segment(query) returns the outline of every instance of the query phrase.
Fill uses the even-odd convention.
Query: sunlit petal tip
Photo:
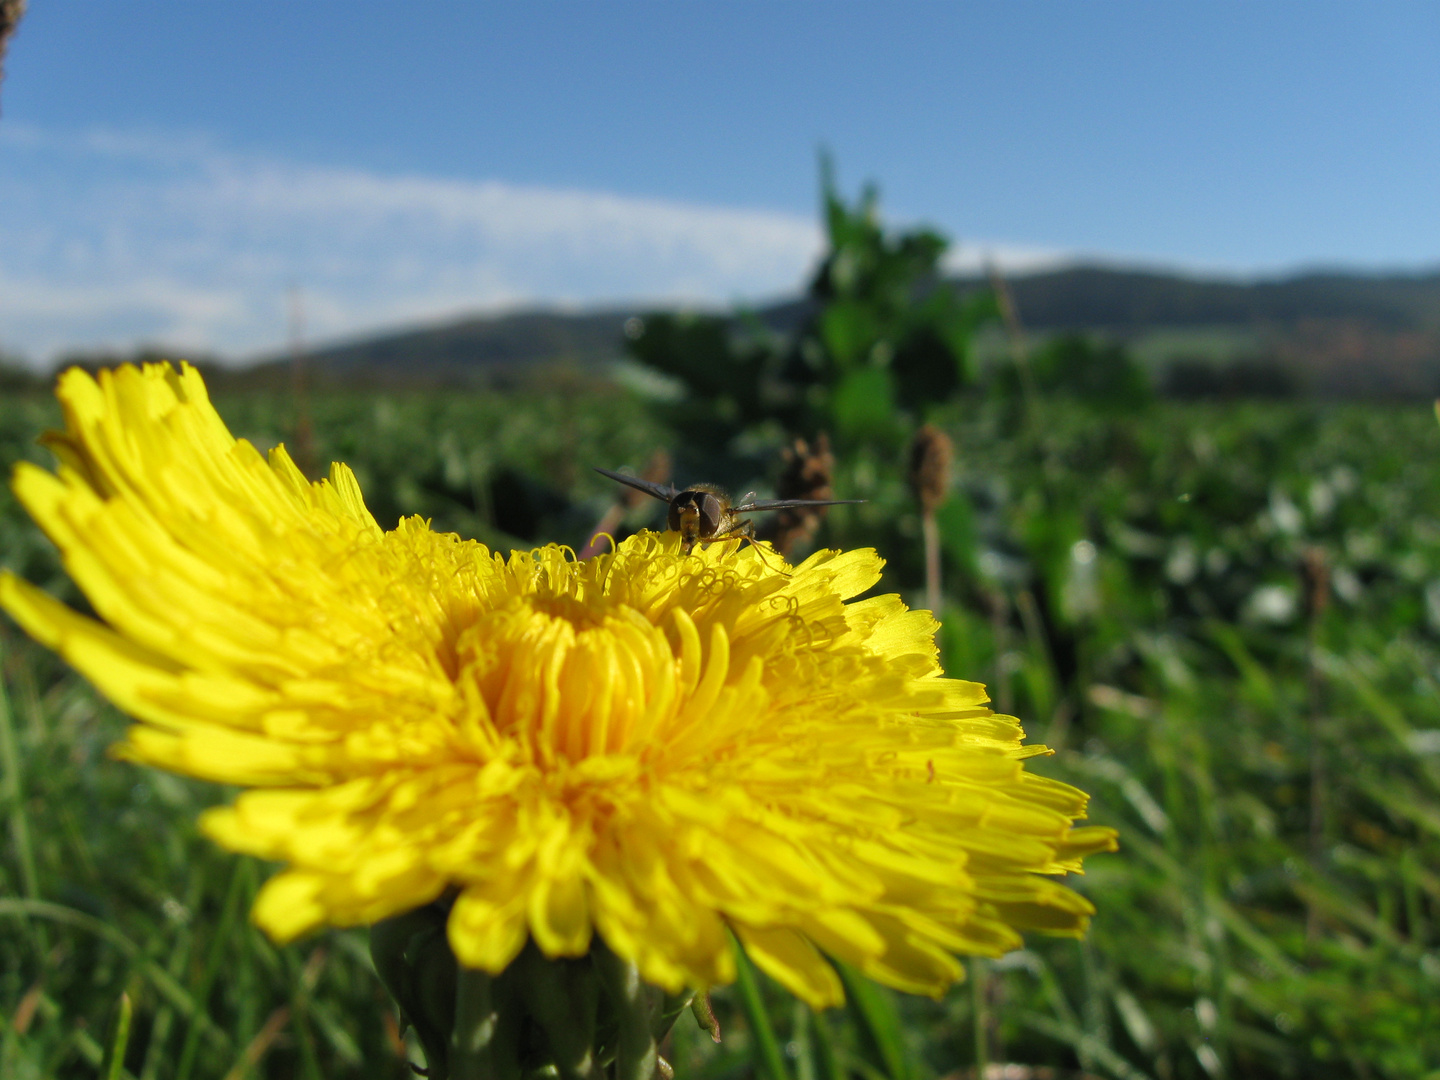
[[[280,944],[289,943],[319,928],[327,922],[328,911],[321,898],[323,880],[315,875],[287,870],[265,882],[256,898],[251,914],[252,921]]]

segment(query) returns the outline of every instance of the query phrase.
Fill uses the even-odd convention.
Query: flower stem
[[[618,1044],[613,1076],[614,1080],[654,1080],[658,1063],[658,1049],[651,1030],[650,1010],[645,985],[641,980],[636,966],[619,958],[598,939],[592,947],[592,958],[601,980],[615,1007],[619,1021]]]
[[[987,994],[988,983],[987,972],[980,957],[971,957],[970,974],[973,1015],[975,1073],[977,1080],[985,1080],[989,1065],[987,1029],[988,1025]]]
[[[456,1016],[450,1074],[453,1080],[517,1080],[519,1069],[514,1042],[513,1017],[506,1015],[501,995],[494,979],[483,971],[460,967],[457,980]]]
[[[516,961],[521,997],[528,1013],[544,1030],[554,1062],[563,1080],[597,1080],[603,1075],[595,1059],[593,1050],[595,1005],[594,976],[588,965],[548,960],[531,942]]]
[[[941,585],[941,565],[940,533],[934,509],[925,509],[922,514],[922,531],[925,553],[926,581],[926,602],[932,613],[937,619],[941,617],[942,596]]]

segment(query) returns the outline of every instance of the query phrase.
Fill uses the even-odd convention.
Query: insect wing
[[[860,504],[868,500],[759,500],[733,507],[733,512],[737,514],[742,513],[775,510],[788,508],[813,507]]]
[[[594,467],[594,471],[616,481],[641,491],[657,499],[668,503],[678,494],[678,490],[668,485],[661,485],[630,475]]]

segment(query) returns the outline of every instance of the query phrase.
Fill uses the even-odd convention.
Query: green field
[[[761,985],[790,1077],[913,1080],[972,1072],[980,1033],[989,1061],[1036,1067],[991,1076],[1221,1077],[1440,1077],[1440,432],[1427,406],[1150,406],[1119,417],[1058,400],[1015,406],[962,395],[936,417],[957,445],[956,478],[939,516],[945,559],[944,655],[949,673],[990,683],[994,700],[1058,753],[1032,765],[1093,792],[1091,821],[1121,829],[1121,852],[1092,858],[1079,885],[1100,910],[1086,942],[1034,938],[1023,952],[972,966],[973,979],[939,1002],[862,992],[845,1011],[815,1017],[771,984]],[[409,1076],[392,1010],[370,968],[363,933],[335,932],[278,950],[246,923],[245,910],[270,868],[217,850],[195,832],[198,810],[233,793],[107,758],[125,721],[51,655],[0,621],[0,817],[0,1077],[97,1076],[106,1065],[122,992],[135,1010],[123,1068],[135,1078]],[[315,398],[311,462],[348,461],[382,525],[410,512],[502,548],[555,540],[579,546],[616,493],[590,466],[638,467],[664,445],[689,481],[704,464],[630,394],[579,382],[549,393]],[[840,457],[836,494],[871,502],[833,512],[820,540],[835,546],[876,546],[889,561],[884,587],[922,603],[921,528],[897,459],[863,448]],[[683,1017],[668,1054],[681,1078],[764,1075],[753,1026],[731,989],[716,994],[725,1040],[715,1047]],[[0,563],[80,605],[48,546],[5,493],[0,495]],[[0,468],[49,457],[32,440],[59,416],[49,399],[12,396],[0,401]],[[232,429],[263,447],[294,439],[296,415],[277,399],[255,394],[217,402]],[[732,462],[722,480],[764,485]],[[733,460],[766,462],[764,439]],[[649,507],[632,512],[629,528],[655,523]]]

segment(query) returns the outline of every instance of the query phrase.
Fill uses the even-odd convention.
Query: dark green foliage
[[[894,233],[881,226],[876,189],[868,187],[852,207],[837,194],[827,165],[822,192],[829,247],[810,284],[797,318],[737,319],[714,316],[655,314],[631,324],[629,352],[635,360],[679,382],[683,397],[657,410],[681,442],[722,472],[752,470],[760,460],[752,448],[772,449],[779,432],[808,436],[827,430],[846,446],[897,447],[916,419],[951,399],[974,379],[969,341],[976,326],[995,312],[988,291],[963,297],[942,279],[941,260],[949,243],[927,228]]]
[[[1041,399],[1023,430],[1009,426],[999,405],[960,402],[939,418],[956,443],[959,477],[940,515],[949,601],[941,640],[949,672],[980,680],[1059,753],[1029,766],[1093,792],[1092,820],[1122,828],[1122,852],[1090,860],[1079,884],[1100,910],[1087,943],[1032,938],[1025,950],[983,968],[979,995],[961,986],[940,1004],[891,994],[816,1018],[761,976],[754,989],[793,1077],[891,1076],[898,1051],[912,1080],[947,1074],[974,1061],[974,1002],[992,1018],[990,1058],[1118,1077],[1387,1077],[1424,1077],[1440,1050],[1440,510],[1440,434],[1427,408],[1155,405],[1141,415],[1100,415],[1081,402]],[[272,1077],[406,1076],[386,1019],[393,1009],[371,970],[363,936],[337,932],[281,950],[269,945],[243,918],[268,868],[218,852],[193,827],[199,810],[229,793],[107,758],[124,722],[59,662],[8,627],[0,631],[8,707],[0,752],[0,1076],[93,1076],[105,1066],[122,990],[135,1002],[125,1067],[135,1078],[222,1077],[280,1015],[252,1075]],[[497,470],[553,495],[565,509],[536,516],[534,539],[578,543],[614,493],[588,465],[643,460],[656,439],[637,403],[612,391],[608,397],[320,397],[313,402],[319,459],[348,459],[386,526],[408,511],[502,541],[482,503]],[[831,516],[831,537],[847,546],[876,542],[890,561],[882,588],[919,589],[918,523],[896,461],[865,448],[842,457],[837,485],[873,501]],[[724,1041],[718,1046],[681,1015],[668,1050],[681,1078],[753,1075],[755,1042],[732,989],[715,995]],[[9,501],[0,516],[3,561],[74,600],[44,543]],[[0,420],[6,468],[57,415],[52,404],[5,399]],[[269,444],[292,422],[272,398],[222,399],[219,407],[238,432]],[[1314,551],[1324,551],[1329,602],[1315,603]]]
[[[34,393],[43,391],[49,383],[48,379],[22,363],[0,354],[0,392],[9,394],[24,393]]]
[[[1151,389],[1144,373],[1120,344],[1101,342],[1076,334],[1065,334],[1050,341],[1031,358],[1036,389],[1047,395],[1070,397],[1100,409],[1124,413],[1143,407],[1151,398]]]
[[[780,376],[781,358],[766,335],[739,332],[729,319],[711,315],[658,313],[632,323],[629,345],[632,358],[679,383],[685,390],[680,400],[656,405],[656,414],[697,456],[712,457],[725,454],[738,427],[769,417],[788,424],[798,421],[804,412],[801,391]]]
[[[972,379],[968,339],[978,320],[993,311],[988,296],[981,293],[966,304],[941,280],[941,260],[949,245],[941,235],[924,228],[891,234],[880,223],[876,188],[867,187],[854,207],[847,206],[837,194],[827,166],[823,194],[829,249],[808,290],[817,311],[795,349],[791,367],[805,379],[841,395],[847,382],[866,368],[889,372],[892,401],[910,411],[945,402]]]
[[[1296,397],[1300,389],[1298,380],[1293,372],[1274,358],[1239,359],[1225,364],[1215,364],[1202,359],[1176,359],[1167,367],[1162,386],[1165,396],[1185,400],[1208,399],[1279,399]]]
[[[968,394],[970,330],[994,309],[987,293],[961,301],[937,277],[944,241],[924,229],[892,235],[878,224],[873,190],[849,207],[825,184],[830,247],[806,301],[781,319],[659,315],[626,324],[633,358],[678,385],[680,398],[648,406],[611,385],[556,370],[524,392],[379,395],[317,391],[309,403],[314,462],[348,461],[382,526],[412,512],[502,549],[556,540],[579,547],[617,492],[589,467],[641,466],[659,446],[678,455],[677,478],[746,485],[764,474],[788,436],[826,430],[836,438],[835,495],[869,501],[829,512],[826,544],[877,547],[889,562],[881,589],[916,597],[924,583],[920,516],[904,478],[904,438],[922,418],[941,425],[955,445],[957,480],[936,513],[946,586],[940,646],[948,673],[987,682],[996,703],[1058,752],[1029,766],[1094,792],[1091,820],[1122,829],[1122,853],[1091,859],[1079,886],[1100,910],[1085,942],[1034,939],[1008,958],[970,966],[976,982],[935,1003],[888,993],[844,971],[850,1006],[816,1017],[755,972],[714,998],[722,1045],[681,1016],[663,1050],[681,1077],[928,1080],[972,1065],[980,1057],[1116,1078],[1440,1076],[1440,439],[1428,408],[1219,405],[1156,401],[1125,347],[1063,336],[998,374],[990,395]],[[227,793],[104,757],[123,721],[52,657],[0,622],[0,816],[0,1076],[95,1076],[128,992],[134,1017],[122,1064],[142,1080],[253,1074],[274,1077],[406,1076],[394,1015],[360,936],[342,932],[277,950],[243,921],[265,868],[220,853],[197,836],[196,813]],[[0,563],[84,606],[7,491],[0,495]],[[218,406],[234,431],[265,450],[298,426],[290,399],[227,384]],[[0,465],[46,458],[31,441],[59,412],[42,396],[0,397]],[[388,978],[432,1045],[451,1006]],[[634,1029],[629,1062],[648,1062],[651,1033]],[[402,942],[421,951],[441,941],[432,925]],[[544,1027],[547,1001],[531,996],[527,1013]]]
[[[1032,397],[1064,398],[1083,403],[1099,413],[1124,414],[1145,407],[1152,399],[1152,389],[1146,374],[1123,345],[1078,334],[1063,334],[1047,341],[1030,356],[1003,361],[992,373],[989,386],[992,395],[1008,403],[1015,423],[1022,423],[1024,410]]]

